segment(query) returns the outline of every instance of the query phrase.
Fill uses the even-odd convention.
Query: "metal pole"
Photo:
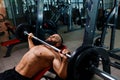
[[[112,26],[111,35],[110,46],[110,50],[114,49],[115,37],[116,30],[117,22],[118,18],[117,20],[118,16],[118,12],[119,2],[118,0],[115,0],[115,7],[114,20],[114,26]]]
[[[98,5],[100,1],[101,0],[86,0],[85,4],[85,8],[87,12],[86,24],[85,29],[83,43],[83,45],[93,45],[93,43],[95,32],[96,21],[97,17],[98,9]]]
[[[100,70],[95,67],[92,67],[91,70],[93,72],[99,76],[105,79],[106,80],[119,80],[117,79],[111,75],[106,72]]]

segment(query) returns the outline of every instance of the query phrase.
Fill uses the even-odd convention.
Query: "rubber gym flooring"
[[[5,55],[7,48],[2,46],[0,46],[0,72],[4,72],[2,71],[12,68],[16,65],[17,65],[17,64],[21,58],[25,53],[28,49],[28,45],[26,41],[25,43],[23,43],[15,45],[13,49],[12,48],[11,56],[6,58],[3,58],[4,54]],[[82,43],[84,35],[84,28],[83,28],[73,31],[65,33],[63,33],[67,31],[67,27],[65,25],[64,27],[60,27],[59,29],[59,33],[63,36],[64,42],[64,44],[68,47],[71,52],[75,51]],[[117,78],[118,79],[120,79],[120,70],[115,68],[111,67],[111,74]],[[116,48],[120,48],[120,40],[119,33],[120,35],[120,30],[117,30],[116,32],[115,47]],[[105,45],[108,46],[109,46],[110,40],[110,31],[112,30],[108,29],[105,41]],[[95,75],[92,80],[103,80],[103,79],[96,75]],[[5,36],[0,37],[0,41],[1,40],[5,39],[6,34]],[[100,32],[101,31],[96,31],[96,34],[99,34]],[[117,61],[114,59],[112,59],[111,57],[111,61]],[[75,25],[74,27],[76,28],[80,28],[79,27]],[[101,69],[101,64],[99,68]],[[120,62],[120,61],[117,60],[119,62]],[[5,37],[3,38],[1,37]],[[86,76],[87,78],[87,75]]]

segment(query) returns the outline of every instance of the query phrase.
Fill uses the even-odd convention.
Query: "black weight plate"
[[[18,25],[15,32],[17,38],[21,41],[27,41],[27,36],[29,35],[25,35],[24,32],[25,31],[29,32],[28,33],[32,32],[31,27],[32,29],[31,25],[30,25],[26,23],[22,23]]]
[[[73,75],[73,80],[91,80],[92,76],[93,78],[94,73],[88,69],[91,69],[89,68],[93,66],[98,67],[99,59],[99,55],[97,51],[95,50],[93,49],[95,48],[90,48],[86,50],[81,53],[77,58],[75,62],[73,72],[74,70]]]
[[[77,51],[75,51],[71,54],[71,58],[69,60],[67,72],[68,73],[67,76],[68,74],[67,80],[73,80],[73,75],[75,62],[78,56],[79,55],[84,51],[85,51],[90,48],[92,48],[92,46],[80,46],[80,47],[75,50]]]

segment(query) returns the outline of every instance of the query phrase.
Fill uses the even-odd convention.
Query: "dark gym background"
[[[11,56],[5,58],[4,55],[5,57],[8,48],[6,47],[8,46],[2,46],[1,43],[4,42],[12,40],[16,38],[15,34],[10,31],[5,23],[8,23],[10,28],[14,31],[19,24],[23,23],[27,23],[33,26],[34,29],[36,26],[37,12],[37,8],[36,3],[37,5],[37,0],[0,0],[0,72],[14,67],[19,61],[24,54],[28,49],[28,45],[27,42],[25,42],[18,44],[14,45],[11,52]],[[64,40],[64,44],[69,48],[71,52],[75,51],[82,43],[84,35],[84,29],[86,14],[84,7],[85,0],[44,0],[44,12],[43,21],[50,20],[51,20],[56,24],[51,24],[54,25],[58,33],[62,35]],[[103,21],[101,20],[103,19],[99,18],[99,17],[103,16],[103,12],[101,12],[101,9],[105,11],[107,15],[107,13],[109,13],[112,8],[114,4],[114,0],[105,0],[101,0],[99,8],[98,16],[98,23]],[[117,21],[118,23],[116,27],[115,39],[114,48],[120,48],[120,36],[119,38],[120,30],[120,8],[118,11]],[[108,26],[107,33],[105,38],[104,47],[106,48],[110,47],[111,28],[109,27]],[[120,69],[119,69],[112,67],[111,68],[111,74],[117,78],[118,79],[120,79]],[[102,26],[99,25],[102,23],[99,23],[96,27],[96,36],[100,36],[99,35],[102,31]],[[96,75],[93,78],[93,80],[102,80],[101,78]],[[110,58],[112,62],[116,62],[114,61],[120,62],[118,59]],[[72,9],[72,13],[68,12]],[[101,62],[99,68],[101,69]],[[69,7],[68,4],[71,4]],[[44,36],[46,35],[42,35],[40,36]],[[57,17],[56,15],[57,13]]]

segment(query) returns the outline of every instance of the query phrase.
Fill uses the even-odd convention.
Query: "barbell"
[[[91,80],[92,76],[95,74],[96,74],[103,78],[107,80],[117,80],[116,78],[109,74],[110,72],[110,64],[109,55],[108,55],[106,50],[102,48],[98,48],[91,46],[80,46],[77,50],[76,48],[76,52],[75,50],[71,55],[67,54],[66,55],[69,59],[67,72],[68,74],[67,80]],[[17,26],[16,31],[16,37],[21,40],[25,39],[23,38],[27,39],[26,38],[31,31],[30,29],[30,25],[26,24],[21,24]],[[41,43],[50,47],[59,52],[61,52],[61,50],[55,47],[40,39],[34,36],[33,37],[34,39],[41,42]],[[98,69],[100,58],[102,59],[103,67],[103,71]]]
[[[31,28],[32,27],[28,24],[24,23],[19,25],[18,24],[16,31],[16,37],[21,40],[26,39],[26,34],[28,36],[31,31],[30,27]],[[42,43],[43,44],[48,46],[59,52],[61,52],[61,50],[52,45],[51,45],[44,41],[38,38],[39,37],[32,36],[32,38]],[[71,57],[70,54],[65,54],[69,59]]]

